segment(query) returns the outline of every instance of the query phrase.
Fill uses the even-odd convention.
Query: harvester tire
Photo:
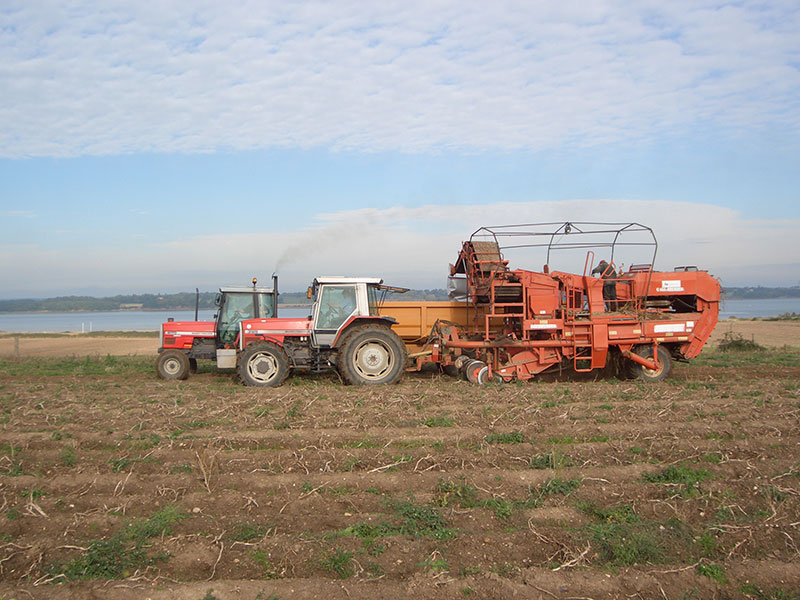
[[[158,376],[163,379],[168,380],[184,380],[188,378],[190,371],[190,362],[188,357],[183,351],[171,349],[165,350],[158,355],[156,364]]]
[[[484,385],[489,379],[489,370],[487,365],[483,361],[473,360],[465,364],[464,371],[466,377],[469,382],[478,385]]]
[[[360,327],[347,335],[342,342],[337,360],[339,371],[345,382],[351,385],[377,385],[396,383],[404,372],[406,360],[406,349],[401,339],[389,327]]]
[[[627,370],[630,377],[650,382],[658,382],[663,380],[670,374],[672,367],[672,358],[668,350],[664,346],[658,345],[658,361],[661,367],[655,371],[628,359]],[[653,359],[653,348],[651,345],[634,347],[631,351],[644,358]]]
[[[280,386],[286,379],[289,373],[288,358],[281,347],[271,342],[259,342],[251,344],[240,354],[238,362],[238,374],[241,381],[247,386],[270,387]]]

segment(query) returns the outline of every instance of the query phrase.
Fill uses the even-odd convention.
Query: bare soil
[[[183,383],[157,380],[153,367],[157,339],[91,339],[106,346],[100,354],[137,354],[137,344],[150,346],[141,358],[94,360],[100,371],[90,375],[35,357],[0,360],[0,598],[230,599],[309,598],[638,598],[796,598],[800,585],[800,360],[765,359],[756,353],[742,360],[719,355],[675,367],[671,378],[656,385],[599,376],[564,376],[527,384],[476,386],[432,372],[407,375],[399,385],[371,388],[345,387],[334,376],[294,377],[278,389],[246,388],[207,367]],[[70,581],[64,574],[89,556],[112,564],[115,554],[107,543],[164,514],[179,515],[126,552],[141,551],[146,559],[109,577]],[[785,331],[788,324],[759,322],[763,330]],[[70,354],[94,353],[73,345]]]

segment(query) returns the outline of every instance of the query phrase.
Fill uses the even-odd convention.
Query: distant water
[[[162,323],[171,317],[178,321],[194,321],[194,310],[188,311],[132,311],[45,313],[0,313],[0,332],[79,332],[102,331],[157,331]],[[720,318],[736,317],[746,319],[758,317],[771,317],[793,312],[800,315],[800,299],[764,299],[760,300],[729,300],[723,301],[720,313]],[[281,308],[278,313],[282,317],[306,317],[309,313],[309,308]],[[200,311],[199,320],[211,320],[214,313],[210,311]]]
[[[784,298],[782,299],[728,300],[723,300],[720,312],[720,318],[724,319],[733,317],[746,319],[760,317],[773,317],[788,313],[800,314],[800,298]]]
[[[54,312],[32,313],[0,313],[0,332],[80,332],[103,331],[156,331],[160,329],[161,324],[171,317],[176,321],[193,321],[195,317],[194,310],[184,311],[120,311],[98,312],[70,312],[62,313]],[[309,313],[307,308],[279,308],[279,317],[306,317]],[[214,311],[200,310],[198,320],[212,321]]]

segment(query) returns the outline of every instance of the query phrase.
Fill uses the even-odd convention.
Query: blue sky
[[[470,233],[483,225],[568,220],[637,221],[653,227],[659,240],[658,269],[689,263],[709,269],[728,285],[796,285],[800,284],[800,9],[796,2],[447,2],[251,2],[57,3],[10,0],[0,8],[0,298],[209,289],[268,277],[277,268],[284,290],[299,290],[318,274],[377,275],[396,285],[444,288],[447,266]]]

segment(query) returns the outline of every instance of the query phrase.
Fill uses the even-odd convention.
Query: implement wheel
[[[240,354],[238,364],[238,376],[246,386],[275,387],[282,385],[289,373],[288,358],[281,347],[271,342],[261,342],[251,344]]]
[[[156,364],[158,376],[163,379],[168,380],[184,380],[188,378],[190,370],[190,361],[186,354],[179,350],[169,349],[171,350],[165,350],[159,354]]]
[[[664,346],[658,345],[658,361],[660,368],[656,370],[652,370],[628,359],[627,372],[630,377],[639,379],[645,381],[655,382],[662,381],[670,374],[672,366],[672,358],[668,350]],[[640,346],[633,348],[632,352],[644,358],[653,359],[653,347],[649,345],[647,346]]]
[[[340,373],[347,383],[353,385],[378,385],[396,383],[404,371],[406,357],[405,345],[391,329],[384,327],[360,327],[346,336],[341,346],[337,362]]]

